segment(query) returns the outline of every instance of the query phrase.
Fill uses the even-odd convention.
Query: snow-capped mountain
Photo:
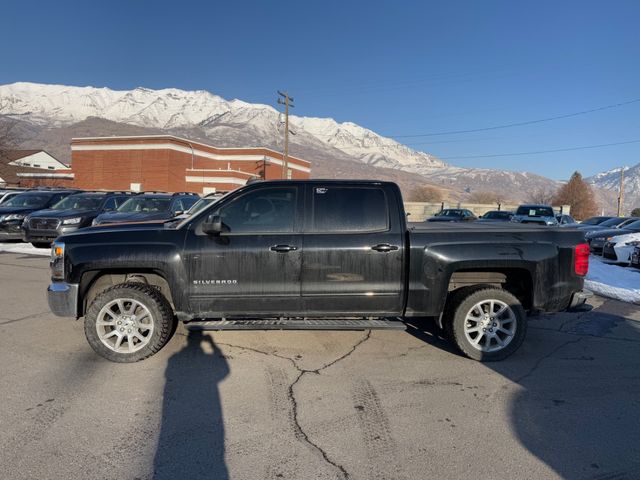
[[[584,179],[589,183],[599,188],[610,192],[617,197],[619,191],[620,183],[621,169],[624,169],[624,205],[626,209],[632,209],[640,206],[640,163],[630,167],[626,166],[599,173],[591,177]]]
[[[90,117],[98,117],[117,122],[165,130],[199,128],[207,134],[224,127],[241,128],[250,124],[255,145],[268,145],[281,136],[277,133],[282,130],[280,114],[275,108],[267,105],[247,103],[237,99],[229,101],[205,91],[186,91],[172,88],[157,90],[139,88],[129,91],[117,91],[105,88],[60,86],[21,82],[0,86],[0,114],[18,118],[42,125],[63,126],[82,121]],[[382,137],[374,132],[350,122],[340,123],[328,118],[312,118],[291,116],[291,125],[298,138],[292,139],[294,143],[305,143],[313,138],[313,142],[329,145],[365,163],[388,168],[398,168],[423,173],[446,165],[429,154],[413,150],[389,138]]]
[[[253,104],[238,100],[228,100],[206,91],[186,91],[172,88],[156,90],[140,88],[128,91],[119,91],[103,88],[50,85],[21,82],[0,86],[0,115],[20,122],[21,130],[28,133],[24,146],[52,149],[63,161],[69,158],[68,142],[72,136],[118,135],[165,132],[216,144],[220,146],[264,146],[282,150],[283,125],[281,113],[269,105]],[[291,155],[299,155],[312,161],[312,175],[328,178],[378,178],[397,181],[407,193],[417,186],[428,183],[440,186],[448,198],[461,199],[478,190],[505,192],[505,197],[515,201],[530,201],[534,192],[556,190],[558,182],[535,174],[487,169],[461,168],[449,165],[430,154],[415,150],[351,122],[340,123],[332,119],[291,116]]]

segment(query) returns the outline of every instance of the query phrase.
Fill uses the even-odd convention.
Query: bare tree
[[[423,185],[416,188],[410,193],[409,198],[410,201],[421,202],[439,202],[443,201],[444,196],[442,190],[430,185]]]
[[[553,200],[556,205],[571,205],[571,215],[580,221],[596,214],[598,210],[593,193],[589,184],[584,181],[580,173],[576,171],[568,182],[560,188]]]
[[[553,201],[556,193],[547,188],[539,188],[531,193],[528,197],[527,201],[536,204],[550,205]]]
[[[501,195],[496,192],[488,191],[477,191],[471,193],[468,198],[468,202],[472,203],[485,204],[493,204],[502,203],[504,199]]]

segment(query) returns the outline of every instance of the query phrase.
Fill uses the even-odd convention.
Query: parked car
[[[188,209],[187,211],[180,214],[175,217],[177,219],[183,219],[188,217],[198,212],[212,203],[218,200],[225,195],[221,193],[210,193],[201,198]]]
[[[601,224],[601,223],[613,218],[617,218],[618,217],[610,216],[594,216],[580,222],[581,227],[582,226],[596,226]]]
[[[624,228],[624,225],[632,222],[639,219],[635,217],[612,217],[596,225],[590,225],[582,223],[577,225],[576,227],[588,233],[595,232],[599,230],[608,230],[616,228]]]
[[[1,205],[10,199],[21,193],[24,193],[25,190],[0,190],[0,205]]]
[[[619,224],[619,225],[613,228],[597,230],[586,234],[585,239],[590,246],[590,250],[594,253],[601,253],[604,246],[607,241],[616,236],[632,233],[636,233],[640,232],[640,219],[633,217],[628,220]]]
[[[565,227],[574,227],[580,224],[570,215],[566,214],[558,214],[557,213],[556,218],[558,225]]]
[[[194,193],[181,192],[172,194],[166,193],[144,193],[129,199],[114,211],[101,214],[96,217],[92,224],[97,225],[115,223],[149,221],[156,220],[168,220],[188,210],[195,204],[200,197]]]
[[[24,241],[40,248],[49,247],[52,241],[57,237],[91,225],[93,220],[102,213],[114,211],[126,201],[138,194],[129,192],[83,192],[68,196],[48,209],[37,211],[27,216],[23,224]]]
[[[640,233],[627,233],[629,234],[619,235],[612,238],[605,243],[602,254],[604,262],[629,265],[631,261],[631,257],[636,247],[640,245]]]
[[[464,209],[443,209],[434,216],[427,219],[427,222],[461,222],[474,221],[478,219],[470,210]]]
[[[79,190],[34,190],[25,192],[15,196],[0,206],[0,240],[23,240],[23,235],[22,224],[27,216],[36,211],[49,208],[68,196],[79,192]]]
[[[114,362],[134,362],[158,352],[169,340],[177,319],[193,330],[254,329],[405,329],[398,317],[430,317],[439,324],[463,354],[479,361],[501,360],[518,349],[526,334],[526,311],[560,311],[583,303],[590,293],[582,291],[590,254],[580,232],[569,229],[553,231],[528,225],[459,223],[425,223],[408,229],[400,189],[391,182],[367,181],[288,180],[253,183],[236,190],[182,222],[167,224],[133,223],[85,229],[56,239],[52,248],[51,266],[52,282],[48,289],[49,306],[57,316],[84,317],[85,335],[94,351]]]
[[[495,211],[489,211],[482,215],[478,220],[478,222],[510,222],[514,214],[513,212],[507,211],[493,210]]]
[[[512,222],[519,223],[553,226],[557,226],[558,222],[552,207],[547,205],[540,205],[536,204],[534,205],[522,205],[518,207],[515,214],[512,219]]]
[[[631,261],[630,266],[640,269],[640,245],[636,246],[635,246],[634,250],[631,256]]]

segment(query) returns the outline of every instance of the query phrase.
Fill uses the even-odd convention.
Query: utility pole
[[[624,187],[624,167],[625,166],[621,167],[620,180],[618,203],[617,215],[619,218],[622,214],[623,205]]]
[[[287,180],[288,174],[288,166],[289,144],[289,108],[294,108],[294,105],[291,103],[295,100],[289,96],[288,92],[283,92],[277,91],[279,97],[277,100],[278,104],[285,105],[285,124],[284,147],[283,161],[282,178]]]

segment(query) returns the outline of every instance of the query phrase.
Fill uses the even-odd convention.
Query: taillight
[[[584,276],[588,273],[589,263],[589,257],[590,251],[588,243],[582,243],[577,245],[576,246],[574,252],[574,268],[576,275]]]

